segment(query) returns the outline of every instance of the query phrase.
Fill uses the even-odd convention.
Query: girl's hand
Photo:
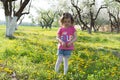
[[[67,43],[67,47],[70,47],[72,44],[72,42],[68,42],[70,43]]]
[[[64,41],[61,42],[61,43],[63,47],[66,47],[66,45]]]

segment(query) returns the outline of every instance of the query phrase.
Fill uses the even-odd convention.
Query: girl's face
[[[63,25],[64,27],[68,27],[72,25],[71,23],[71,19],[69,18],[65,18],[63,21]]]

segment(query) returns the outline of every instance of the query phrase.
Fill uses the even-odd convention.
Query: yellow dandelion
[[[4,68],[4,71],[8,73],[13,73],[11,72],[13,71],[8,68]]]
[[[0,72],[3,71],[3,67],[0,67]]]
[[[46,71],[49,73],[52,71],[48,70]]]
[[[4,62],[2,61],[4,60],[0,60],[0,63]]]
[[[115,74],[113,71],[111,74],[112,78]]]

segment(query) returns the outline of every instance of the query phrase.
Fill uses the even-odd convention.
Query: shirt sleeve
[[[61,28],[59,28],[57,32],[57,35],[61,35]]]
[[[77,31],[76,30],[74,26],[73,25],[72,31],[73,29],[73,33]]]

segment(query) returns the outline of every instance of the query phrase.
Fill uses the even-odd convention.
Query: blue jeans
[[[69,57],[71,54],[72,50],[58,50],[57,53],[57,55],[61,55],[67,57]]]

